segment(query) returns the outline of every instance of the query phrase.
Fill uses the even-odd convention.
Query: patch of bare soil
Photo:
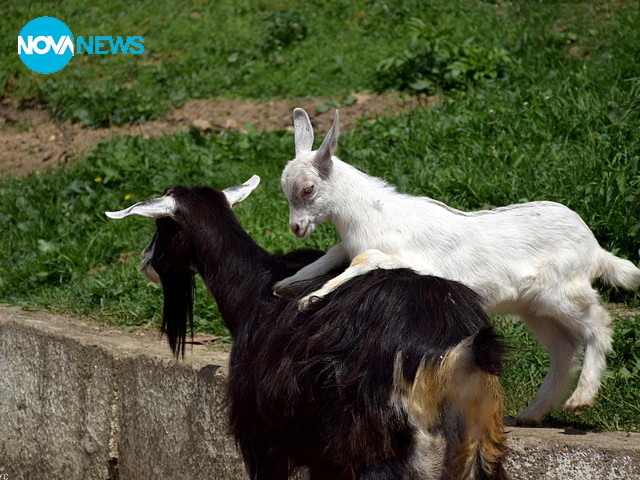
[[[190,101],[161,119],[139,124],[93,129],[72,122],[59,123],[38,105],[20,109],[18,101],[0,97],[0,173],[22,176],[37,169],[54,168],[73,161],[92,149],[101,141],[115,136],[136,135],[147,137],[159,136],[186,129],[192,125],[203,131],[245,130],[248,123],[259,130],[268,131],[287,129],[292,131],[292,110],[296,107],[302,107],[308,112],[317,131],[326,132],[333,121],[333,107],[319,114],[316,105],[340,104],[339,100],[326,98],[304,99],[278,99],[267,102],[257,102],[240,99],[204,99]],[[361,118],[372,118],[379,114],[396,113],[420,106],[436,104],[436,97],[403,99],[393,94],[355,94],[356,101],[351,105],[340,105],[341,128],[346,130]]]

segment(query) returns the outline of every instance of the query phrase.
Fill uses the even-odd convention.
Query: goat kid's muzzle
[[[311,235],[315,229],[317,225],[307,220],[303,220],[298,222],[290,222],[290,228],[296,237],[302,239],[307,237]]]

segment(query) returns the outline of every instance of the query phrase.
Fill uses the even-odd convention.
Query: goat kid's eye
[[[306,195],[310,195],[312,194],[314,190],[314,186],[312,185],[303,190],[303,193]]]

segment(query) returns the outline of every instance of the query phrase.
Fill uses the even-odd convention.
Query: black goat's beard
[[[180,356],[184,357],[187,331],[193,337],[193,304],[195,296],[195,287],[194,276],[175,272],[165,273],[160,275],[164,295],[163,314],[161,332],[167,336],[169,345],[173,353],[176,357]]]

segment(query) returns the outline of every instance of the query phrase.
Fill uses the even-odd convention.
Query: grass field
[[[255,2],[175,2],[109,2],[87,9],[82,1],[63,2],[48,10],[31,1],[9,6],[0,25],[1,95],[42,102],[55,116],[94,126],[146,121],[189,99],[214,96],[273,97],[343,96],[360,91],[392,90],[439,93],[445,100],[437,107],[365,122],[341,138],[339,157],[398,186],[402,191],[434,197],[460,209],[477,209],[529,200],[552,200],[567,204],[583,217],[604,247],[637,263],[640,258],[640,31],[640,5],[636,2],[495,2],[485,1],[377,2],[328,0],[304,3],[266,0]],[[111,222],[102,214],[159,194],[170,185],[200,183],[224,188],[259,174],[264,182],[236,212],[251,235],[270,252],[282,252],[305,246],[327,248],[337,241],[333,228],[324,224],[311,239],[300,242],[287,230],[288,208],[279,186],[279,173],[294,151],[290,132],[233,132],[205,135],[195,130],[154,139],[131,137],[106,141],[70,168],[0,180],[0,224],[6,227],[0,238],[0,301],[63,312],[71,312],[134,327],[158,325],[162,291],[138,275],[138,254],[152,236],[153,222],[140,218]],[[44,14],[63,19],[76,35],[144,35],[145,55],[77,56],[61,73],[45,76],[29,72],[15,54],[15,36],[27,20]],[[640,326],[634,317],[615,316],[615,352],[610,355],[605,383],[597,405],[578,419],[555,413],[547,421],[556,424],[597,429],[640,430]],[[548,359],[523,326],[501,317],[495,320],[515,350],[504,378],[507,413],[513,414],[531,400],[546,371]],[[201,287],[196,309],[198,330],[227,335],[215,307]],[[606,289],[605,297],[637,310],[639,301],[634,295]]]

